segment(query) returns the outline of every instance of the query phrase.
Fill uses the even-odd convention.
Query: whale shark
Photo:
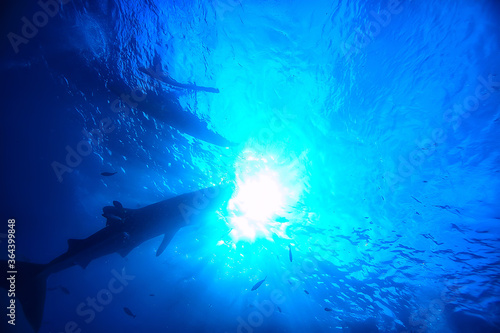
[[[170,86],[179,88],[187,90],[207,92],[214,93],[218,93],[221,91],[216,88],[200,86],[195,84],[187,84],[181,83],[173,79],[168,73],[164,73],[161,69],[161,65],[157,65],[155,68],[151,68],[139,67],[138,70],[143,73],[148,75]]]
[[[227,139],[212,129],[208,119],[203,119],[190,110],[182,106],[179,100],[179,94],[171,89],[172,87],[183,90],[193,92],[219,93],[219,89],[178,82],[162,71],[139,67],[138,72],[143,73],[152,78],[167,85],[167,89],[150,87],[141,84],[145,79],[136,80],[133,76],[127,80],[115,69],[108,64],[95,60],[89,60],[83,55],[76,51],[67,51],[52,55],[46,58],[48,67],[63,78],[60,80],[77,94],[82,94],[87,101],[99,107],[112,110],[112,106],[115,101],[119,101],[124,108],[130,108],[133,103],[132,109],[139,111],[154,119],[194,138],[221,147],[233,147],[239,144]],[[129,103],[128,97],[133,91],[130,80],[141,86],[140,93],[145,97],[138,102]],[[70,64],[64,60],[72,59]]]
[[[169,91],[158,91],[144,88],[141,91],[145,98],[139,102],[135,103],[134,108],[143,113],[181,132],[203,141],[222,147],[233,147],[239,144],[230,141],[210,128],[208,122],[200,118],[195,114],[182,108],[176,93]],[[118,97],[129,95],[131,91],[130,87],[124,82],[120,80],[108,80],[106,85],[107,89]]]
[[[147,240],[163,235],[163,239],[156,252],[156,256],[160,255],[166,248],[179,229],[191,225],[198,225],[208,218],[215,216],[215,212],[225,204],[230,198],[233,188],[231,184],[222,184],[183,194],[138,209],[126,208],[118,201],[114,201],[112,206],[103,207],[103,215],[107,220],[106,227],[83,239],[69,239],[67,251],[46,264],[39,264],[16,261],[14,269],[18,272],[15,278],[15,298],[21,303],[25,316],[36,333],[40,328],[43,316],[46,290],[46,281],[49,276],[73,266],[78,265],[84,269],[94,260],[100,257],[116,253],[123,257],[127,256],[131,251]],[[9,290],[10,280],[4,279],[0,282],[3,289]],[[8,267],[6,260],[0,260],[1,267]]]

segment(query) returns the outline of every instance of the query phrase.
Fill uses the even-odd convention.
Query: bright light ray
[[[229,203],[228,207],[231,214],[230,223],[231,231],[230,235],[235,243],[241,240],[252,242],[261,237],[272,240],[273,234],[286,238],[286,223],[276,221],[277,218],[285,216],[287,212],[297,201],[303,186],[298,180],[297,161],[291,161],[291,163],[280,163],[270,156],[257,158],[255,153],[248,151],[244,151],[243,156],[236,165],[236,188],[235,193]]]
[[[266,172],[264,171],[255,176],[251,177],[239,186],[237,195],[235,199],[235,203],[240,209],[240,210],[247,218],[257,220],[265,220],[270,218],[275,214],[282,210],[284,202],[282,187],[275,172]]]

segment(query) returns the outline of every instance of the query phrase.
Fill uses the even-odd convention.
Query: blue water
[[[139,208],[179,194],[228,181],[237,185],[232,201],[201,227],[181,229],[161,256],[155,257],[160,237],[142,244],[124,258],[114,254],[96,259],[84,270],[77,266],[50,276],[41,332],[452,332],[500,332],[500,208],[500,62],[499,4],[495,1],[312,1],[89,1],[69,0],[44,22],[40,3],[2,4],[1,104],[2,180],[2,259],[6,258],[7,219],[16,218],[16,260],[45,264],[67,250],[67,238],[85,238],[106,226],[101,209],[118,199],[125,207]],[[234,144],[227,147],[207,142],[191,121],[184,128],[141,110],[140,100],[130,111],[113,112],[112,104],[120,98],[108,88],[112,80],[132,91],[165,100],[169,96],[183,107],[182,119],[195,119]],[[178,82],[220,89],[217,93],[181,89],[150,77],[138,68],[156,68]],[[18,306],[16,327],[8,326],[2,313],[2,327],[15,332],[33,332]],[[116,273],[130,276],[118,293],[105,292]],[[23,37],[24,18],[41,26]],[[101,298],[99,310],[89,311],[88,298]],[[68,166],[68,150],[84,152]],[[54,168],[54,162],[67,166],[66,173]],[[109,125],[107,134],[99,126],[104,121]],[[24,39],[12,41],[11,31]],[[99,173],[117,171],[106,178]],[[83,134],[93,133],[93,143]],[[126,315],[124,306],[137,317]],[[251,287],[266,279],[255,291]],[[4,293],[2,308],[8,303]]]

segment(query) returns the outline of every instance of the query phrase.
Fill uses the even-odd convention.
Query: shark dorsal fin
[[[118,201],[113,201],[114,208],[115,207],[121,209],[123,209],[123,205]]]
[[[123,218],[126,216],[128,210],[123,208],[119,208],[115,205],[113,206],[107,206],[103,207],[103,214],[106,215],[113,215]],[[117,203],[121,205],[121,204],[115,201],[114,203]]]
[[[123,223],[123,220],[120,218],[114,215],[110,214],[103,214],[101,215],[107,219],[106,226],[112,226],[117,225]]]
[[[168,245],[175,234],[175,232],[173,233],[165,233],[162,241],[158,249],[157,248],[156,256],[160,256],[164,251]]]

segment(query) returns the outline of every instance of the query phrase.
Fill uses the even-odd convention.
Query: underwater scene
[[[243,333],[376,332],[405,333],[500,332],[500,1],[490,0],[311,0],[146,0],[40,0],[36,1],[5,1],[0,5],[2,42],[0,63],[2,148],[0,250],[1,332],[52,333],[140,333],[185,332]]]

